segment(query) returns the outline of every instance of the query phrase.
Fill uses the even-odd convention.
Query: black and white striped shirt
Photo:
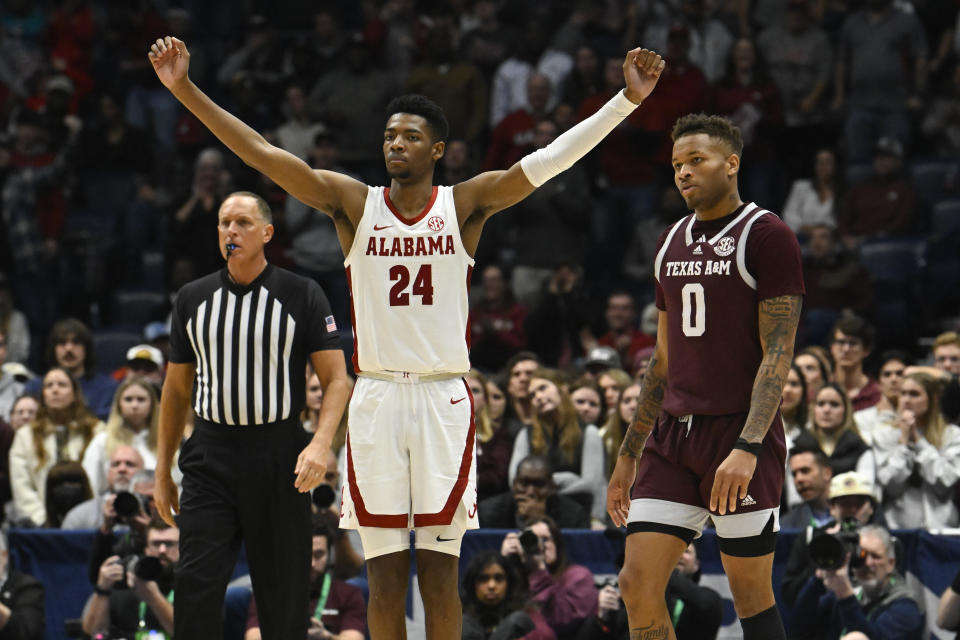
[[[170,361],[176,363],[196,363],[196,373],[193,392],[193,409],[197,416],[207,421],[228,425],[261,425],[286,420],[299,415],[305,403],[305,368],[310,354],[316,351],[341,348],[328,299],[317,283],[269,264],[250,285],[241,286],[231,281],[225,269],[187,284],[179,291],[175,300],[171,330]]]

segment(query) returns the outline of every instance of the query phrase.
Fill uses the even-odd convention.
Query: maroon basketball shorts
[[[712,519],[723,549],[737,549],[737,539],[757,549],[753,542],[760,537],[767,541],[761,547],[769,546],[779,528],[779,503],[784,480],[786,448],[782,420],[778,411],[763,442],[756,469],[744,498],[737,497],[737,509],[724,515],[708,510],[716,469],[729,455],[745,424],[747,413],[714,416],[696,415],[677,418],[662,411],[656,422],[639,462],[637,478],[631,493],[632,500],[628,520],[628,532],[655,531],[672,534],[689,541],[699,536],[708,519]],[[731,555],[762,555],[748,551]]]

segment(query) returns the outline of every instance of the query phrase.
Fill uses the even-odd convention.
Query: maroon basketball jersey
[[[716,220],[700,221],[692,213],[667,229],[661,237],[654,270],[656,281],[656,306],[667,314],[668,379],[663,409],[672,415],[720,415],[749,411],[752,390],[762,356],[758,327],[758,304],[760,300],[783,295],[803,295],[801,251],[794,233],[775,215],[748,202],[729,215]]]

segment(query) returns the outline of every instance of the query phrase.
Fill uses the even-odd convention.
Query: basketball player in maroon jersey
[[[626,559],[618,582],[628,611],[631,640],[675,637],[663,596],[668,579],[683,551],[711,517],[716,528],[723,563],[746,640],[786,638],[773,595],[771,576],[785,457],[785,440],[779,411],[780,396],[791,362],[803,291],[800,251],[794,234],[777,216],[739,198],[737,179],[743,145],[739,129],[722,117],[699,114],[680,117],[672,131],[674,180],[692,213],[669,227],[661,237],[654,268],[659,316],[656,348],[645,375],[637,414],[623,441],[608,489],[607,509],[615,525],[627,525]]]
[[[466,277],[447,278],[451,286],[441,286],[440,275],[451,275],[427,261],[434,255],[472,266],[482,227],[490,216],[521,201],[548,180],[570,167],[615,128],[653,91],[665,64],[657,53],[638,48],[628,52],[622,65],[626,87],[592,115],[504,171],[489,171],[452,186],[433,186],[434,166],[444,154],[447,122],[438,106],[421,96],[398,97],[386,121],[382,149],[391,187],[371,187],[340,173],[312,169],[297,157],[268,143],[261,135],[212,102],[188,79],[189,53],[182,41],[167,36],[152,43],[149,58],[161,82],[232,151],[296,198],[333,218],[351,275],[353,297],[358,379],[351,401],[348,438],[348,469],[362,469],[350,474],[341,517],[356,518],[366,557],[370,590],[369,629],[374,640],[405,639],[405,605],[410,563],[409,530],[414,529],[418,578],[425,611],[426,637],[430,640],[450,640],[461,637],[461,609],[458,594],[459,545],[466,528],[476,528],[473,418],[461,375],[468,370]],[[447,506],[435,513],[420,511],[415,504],[435,487],[418,479],[432,473],[453,486]],[[159,511],[166,513],[176,504],[176,488],[158,483],[155,497]],[[411,447],[405,442],[416,427],[431,446]],[[326,457],[308,461],[310,470],[322,478]],[[460,451],[447,455],[442,440],[454,441],[457,434]],[[416,409],[422,420],[396,418],[404,410]],[[374,420],[352,420],[362,412],[379,413]],[[314,436],[329,447],[333,432]],[[459,383],[466,395],[458,398],[449,394]],[[433,455],[437,464],[416,464],[421,458]],[[421,266],[410,290],[410,268]],[[378,270],[385,273],[380,281],[372,279]],[[446,423],[431,416],[451,415]],[[380,488],[363,493],[362,485]],[[436,228],[423,230],[436,218]],[[413,398],[404,408],[402,397]]]

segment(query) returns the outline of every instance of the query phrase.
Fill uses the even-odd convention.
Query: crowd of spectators
[[[803,607],[820,627],[795,629],[797,637],[837,637],[840,628],[871,635],[864,621],[902,597],[894,543],[883,527],[939,529],[960,527],[960,337],[960,10],[956,3],[915,0],[645,0],[527,2],[507,0],[234,3],[70,0],[9,0],[0,6],[0,491],[7,524],[97,530],[89,575],[95,591],[83,615],[83,629],[168,628],[168,568],[176,563],[176,537],[150,518],[158,407],[166,355],[166,315],[179,285],[222,266],[213,241],[216,211],[225,194],[242,188],[264,195],[273,208],[278,233],[267,248],[269,261],[316,279],[325,288],[340,327],[349,327],[349,293],[334,225],[232,157],[155,79],[145,53],[155,37],[175,34],[191,46],[191,78],[228,110],[314,167],[342,171],[375,185],[387,180],[378,148],[386,101],[402,92],[422,92],[444,107],[452,131],[437,178],[447,184],[508,165],[551,141],[622,88],[622,51],[640,44],[664,54],[668,64],[654,94],[585,159],[488,224],[479,248],[471,301],[471,388],[476,406],[479,523],[510,530],[499,552],[476,556],[463,577],[464,638],[626,638],[616,586],[599,584],[565,552],[560,528],[607,528],[605,486],[656,338],[652,269],[658,232],[686,212],[671,180],[669,129],[679,116],[701,110],[727,116],[742,129],[745,145],[740,194],[781,215],[802,241],[807,292],[795,360],[782,399],[790,447],[782,523],[810,531],[792,555],[783,591],[787,605]],[[0,637],[37,638],[43,587],[7,569],[1,548]],[[671,581],[667,597],[688,607],[674,623],[697,639],[716,632],[714,599],[698,586],[697,548],[691,547]],[[804,545],[814,531],[834,531],[851,518],[857,521],[867,564],[848,572],[813,568]],[[314,577],[322,582],[329,550],[338,580],[355,575],[359,557],[348,541],[317,525]],[[160,576],[149,581],[118,561],[142,550],[162,560]],[[957,626],[957,588],[944,594],[940,624]],[[308,430],[323,399],[319,383],[308,375]],[[359,627],[318,617],[317,637]],[[907,603],[903,636],[917,626]],[[121,579],[132,587],[120,599],[113,590]],[[866,594],[860,602],[849,599],[858,584]],[[333,444],[339,456],[346,422]]]

